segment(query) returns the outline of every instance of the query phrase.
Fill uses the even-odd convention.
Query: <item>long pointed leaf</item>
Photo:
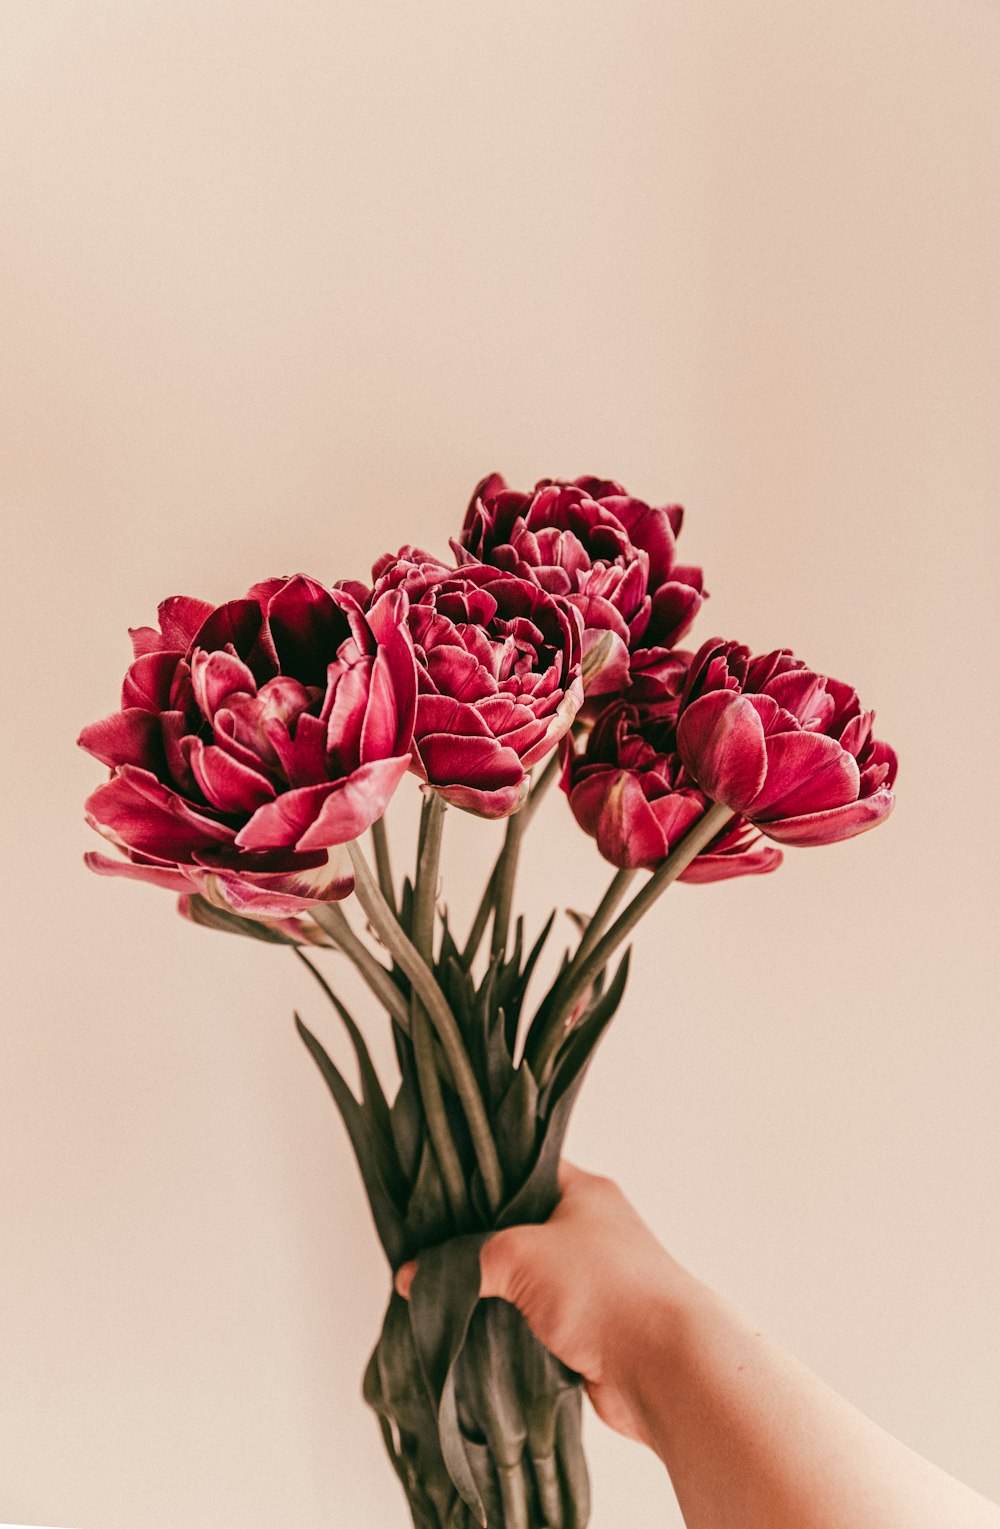
[[[386,1178],[384,1161],[368,1117],[343,1077],[322,1046],[296,1014],[295,1021],[299,1034],[317,1065],[340,1112],[352,1144],[368,1197],[377,1231],[390,1263],[395,1270],[413,1251],[409,1246],[400,1209],[396,1203]]]

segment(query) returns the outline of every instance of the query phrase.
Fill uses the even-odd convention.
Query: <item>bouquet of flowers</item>
[[[512,1306],[479,1298],[479,1248],[496,1228],[546,1219],[558,1199],[557,1166],[571,1111],[594,1051],[623,997],[632,929],[674,880],[697,883],[775,870],[785,845],[817,846],[859,834],[889,815],[897,761],[850,686],[815,672],[785,649],[755,657],[739,643],[711,638],[693,652],[678,646],[706,598],[701,570],[677,561],[680,506],[651,507],[609,480],[544,481],[522,494],[493,474],[478,485],[448,560],[409,545],[375,563],[370,584],[298,576],[266,580],[221,607],[179,596],[161,603],[158,627],[136,629],[119,711],[84,729],[79,743],[111,771],[87,801],[88,821],[125,856],[88,855],[93,871],[152,882],[180,894],[180,911],[198,924],[292,947],[340,1016],[357,1059],[357,1093],[299,1018],[296,1024],[343,1117],[391,1270],[421,1254],[408,1302],[393,1292],[363,1383],[418,1529],[581,1529],[588,1521],[588,1482],[580,1440],[581,1382],[538,1343]],[[615,871],[544,994],[532,996],[532,977],[556,914],[529,944],[513,903],[519,855],[541,796],[557,777],[572,815]],[[505,822],[479,907],[456,929],[439,900],[439,857],[448,807]],[[355,966],[390,1024],[400,1078],[390,1101],[360,1029],[318,965],[317,948],[333,950]],[[412,877],[394,876],[384,813],[407,773],[417,776],[424,797]]]

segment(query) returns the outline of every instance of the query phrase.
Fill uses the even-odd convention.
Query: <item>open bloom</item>
[[[135,657],[124,680],[120,711],[82,730],[80,745],[111,768],[111,778],[87,800],[88,821],[128,857],[86,856],[92,870],[152,882],[185,894],[198,893],[227,911],[266,920],[290,919],[313,904],[345,897],[354,887],[346,845],[380,816],[409,763],[417,677],[403,594],[389,591],[365,613],[353,597],[299,576],[256,585],[245,598],[217,607],[181,596],[166,600],[159,608],[160,629],[142,628],[132,632]]]
[[[704,598],[702,570],[676,562],[676,540],[684,513],[680,506],[653,507],[631,496],[616,482],[584,476],[571,482],[542,480],[530,494],[510,490],[501,476],[493,473],[476,486],[456,552],[533,580],[550,593],[564,597],[579,609],[584,623],[584,674],[588,695],[595,696],[641,686],[643,693],[657,693],[660,670],[670,663],[670,651],[691,624]]]
[[[409,599],[408,624],[416,652],[418,679],[413,758],[415,771],[447,801],[486,817],[502,817],[517,809],[527,791],[529,770],[554,747],[569,728],[582,702],[581,651],[582,625],[577,610],[532,582],[491,566],[469,563],[456,570],[409,546],[375,564],[373,600],[383,599],[389,590],[405,591]]]
[[[785,649],[753,659],[746,647],[712,638],[695,656],[681,700],[677,737],[679,751],[688,771],[708,795],[743,815],[771,839],[809,847],[851,837],[881,822],[892,811],[897,759],[891,747],[873,736],[874,712],[863,710],[853,689],[839,681],[816,674]]]
[[[705,812],[710,802],[685,769],[675,747],[676,700],[642,704],[618,699],[608,704],[598,717],[582,752],[576,752],[570,739],[564,746],[563,788],[579,825],[596,839],[601,855],[622,869],[656,868]],[[728,824],[682,874],[681,880],[704,882],[769,871],[781,864],[781,852],[769,845],[744,820],[738,819]]]

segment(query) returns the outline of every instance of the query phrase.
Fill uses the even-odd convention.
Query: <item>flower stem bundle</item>
[[[479,484],[447,559],[408,546],[375,562],[370,583],[272,578],[220,607],[180,596],[162,602],[157,628],[137,628],[118,711],[83,730],[79,743],[110,770],[86,803],[89,822],[123,854],[87,856],[92,869],[170,888],[194,923],[292,947],[345,1028],[358,1068],[357,1092],[297,1015],[298,1030],[344,1119],[390,1270],[421,1254],[409,1302],[394,1293],[363,1384],[418,1529],[584,1529],[589,1513],[579,1380],[540,1345],[512,1307],[479,1299],[479,1249],[495,1229],[548,1217],[558,1199],[557,1168],[572,1109],[594,1052],[626,991],[630,936],[667,887],[775,871],[785,845],[819,845],[854,836],[887,818],[897,763],[850,686],[816,673],[784,649],[755,658],[745,646],[710,638],[696,653],[678,646],[707,597],[701,570],[677,560],[681,508],[645,504],[608,479],[547,480],[520,494],[494,474]],[[517,906],[517,869],[531,853],[530,827],[546,790],[558,779],[571,815],[615,871],[546,985],[537,980],[556,912],[529,943]],[[465,812],[500,820],[495,859],[464,930],[454,930],[438,896],[443,836]],[[335,961],[353,965],[390,1028],[399,1075],[393,1091],[378,1076],[361,1025],[336,994]],[[417,778],[423,799],[412,873],[398,880],[385,811],[408,773]]]

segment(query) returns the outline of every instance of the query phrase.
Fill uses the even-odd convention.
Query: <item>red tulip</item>
[[[564,746],[563,787],[579,825],[596,839],[601,854],[620,869],[656,868],[707,810],[708,799],[686,772],[675,747],[676,700],[642,704],[619,700],[611,702],[600,714],[580,754],[569,739]],[[781,861],[781,852],[768,845],[740,818],[729,824],[690,865],[680,878],[694,883],[774,870]]]
[[[354,597],[299,576],[254,586],[246,598],[217,607],[178,596],[159,606],[160,629],[142,628],[132,633],[135,658],[125,677],[120,711],[82,730],[80,745],[111,768],[111,778],[88,798],[90,824],[125,852],[126,861],[91,853],[86,860],[94,871],[153,882],[186,895],[196,891],[232,913],[269,920],[289,918],[314,904],[343,898],[354,886],[346,845],[379,817],[409,764],[417,678],[404,594],[389,592],[364,614]]]
[[[862,710],[855,691],[839,681],[816,674],[785,649],[752,659],[747,648],[713,638],[695,655],[682,698],[677,736],[680,754],[688,771],[711,798],[727,805],[779,842],[809,846],[846,839],[876,825],[891,813],[897,762],[892,748],[872,735],[874,712]]]
[[[628,495],[618,483],[584,476],[571,482],[542,480],[531,494],[511,491],[499,474],[484,479],[474,492],[456,552],[532,580],[550,593],[564,597],[579,609],[584,623],[584,675],[588,695],[595,696],[640,687],[643,694],[658,694],[661,669],[670,665],[670,650],[689,627],[704,598],[702,569],[677,564],[674,554],[684,511],[677,505],[656,508]]]
[[[405,590],[410,599],[408,621],[416,652],[418,679],[413,758],[415,771],[447,801],[485,817],[503,817],[516,810],[525,796],[530,768],[552,750],[570,726],[582,702],[581,653],[582,623],[574,607],[542,590],[536,583],[479,563],[451,569],[424,552],[408,547],[379,561],[373,570],[375,599],[384,598],[387,590]]]

